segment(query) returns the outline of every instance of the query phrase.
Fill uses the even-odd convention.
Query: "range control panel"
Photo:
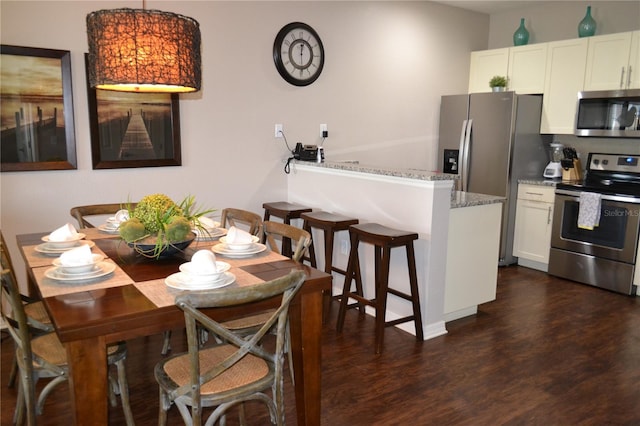
[[[601,154],[590,153],[590,157],[589,170],[632,173],[640,173],[640,155]]]

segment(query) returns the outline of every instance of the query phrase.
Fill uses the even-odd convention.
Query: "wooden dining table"
[[[108,344],[184,327],[184,314],[172,301],[180,291],[165,285],[165,278],[179,271],[179,265],[187,261],[198,250],[209,250],[216,241],[194,241],[184,252],[162,259],[149,259],[137,253],[115,235],[105,233],[96,228],[81,229],[94,253],[104,254],[105,261],[115,263],[116,269],[106,276],[92,281],[77,284],[57,281],[47,277],[55,257],[40,251],[43,233],[17,235],[17,241],[26,266],[29,285],[41,297],[54,325],[56,332],[66,349],[68,359],[73,418],[74,425],[108,425],[108,386],[106,349]],[[230,272],[235,275],[237,281],[230,285],[256,285],[285,275],[293,269],[302,269],[308,274],[305,283],[290,307],[291,355],[293,360],[297,425],[320,425],[322,291],[331,289],[331,276],[321,271],[295,262],[271,251],[266,250],[256,256],[238,259],[217,258],[231,264]],[[275,298],[266,304],[253,308],[231,308],[211,314],[215,320],[234,319],[264,308],[277,306],[280,301]]]

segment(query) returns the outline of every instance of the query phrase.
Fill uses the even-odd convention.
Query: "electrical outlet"
[[[328,137],[328,128],[327,124],[320,124],[320,137]]]
[[[275,138],[279,138],[283,136],[283,125],[281,124],[275,124]]]

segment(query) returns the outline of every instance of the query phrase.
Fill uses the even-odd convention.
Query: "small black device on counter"
[[[311,161],[316,162],[318,157],[318,147],[315,145],[304,145],[298,142],[295,148],[293,153],[294,159],[302,161]]]

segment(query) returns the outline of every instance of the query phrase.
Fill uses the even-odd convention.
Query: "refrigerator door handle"
[[[470,119],[466,121],[466,128],[464,132],[464,140],[461,146],[463,147],[460,152],[460,156],[462,157],[461,166],[461,191],[468,192],[469,168],[469,153],[471,140],[472,124],[474,120]]]
[[[460,184],[461,186],[466,172],[464,166],[464,159],[463,155],[465,147],[466,136],[468,124],[468,120],[464,119],[462,124],[462,128],[460,134],[460,144],[458,154],[458,174],[460,178]],[[460,187],[461,191],[463,189]]]

